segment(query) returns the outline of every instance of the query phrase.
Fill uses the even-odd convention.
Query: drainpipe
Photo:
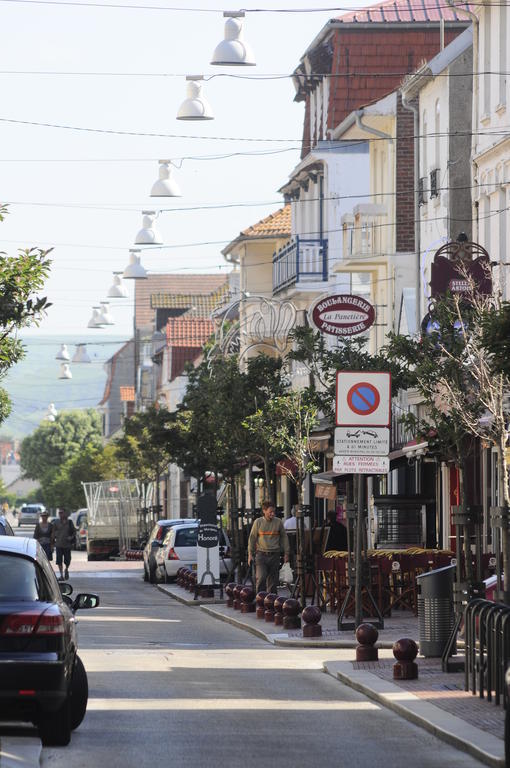
[[[389,134],[367,125],[362,122],[362,118],[364,114],[364,110],[362,109],[356,111],[355,114],[356,126],[360,128],[364,132],[374,135],[378,137],[388,139],[390,143],[393,143],[393,137]]]
[[[415,240],[416,262],[416,281],[415,285],[416,295],[416,305],[415,309],[416,327],[416,333],[419,333],[421,322],[421,313],[420,309],[421,299],[421,283],[420,279],[421,269],[421,238],[420,213],[418,187],[419,173],[419,114],[418,107],[409,103],[403,92],[401,92],[401,96],[402,106],[407,110],[413,112],[414,118],[414,127],[413,131],[414,135],[414,224]]]

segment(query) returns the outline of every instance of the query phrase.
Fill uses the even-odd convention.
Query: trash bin
[[[420,654],[426,657],[441,657],[446,646],[455,620],[453,608],[453,585],[455,566],[449,565],[417,576],[418,594],[419,638]]]

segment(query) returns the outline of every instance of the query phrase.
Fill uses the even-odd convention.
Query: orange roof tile
[[[134,386],[122,386],[118,389],[120,389],[120,398],[122,402],[134,402],[135,398]]]
[[[170,347],[187,347],[198,348],[203,347],[214,332],[214,325],[211,320],[200,318],[170,318],[167,322],[167,340]]]
[[[135,291],[136,325],[140,327],[150,325],[155,318],[155,309],[151,307],[151,294],[203,294],[207,295],[219,289],[229,280],[225,274],[152,274],[146,280],[136,280]]]
[[[457,7],[461,12],[457,13],[456,9],[447,5],[443,0],[423,0],[419,3],[410,3],[406,0],[388,0],[363,9],[350,12],[335,19],[342,23],[404,23],[437,22],[443,19],[447,21],[466,21],[466,14],[462,13],[462,8],[469,10],[469,3],[459,3]]]
[[[273,236],[290,236],[291,232],[291,204],[287,204],[282,208],[251,226],[241,232],[241,237],[247,237],[251,238]]]

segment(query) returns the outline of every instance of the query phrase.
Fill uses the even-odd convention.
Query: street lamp
[[[59,351],[55,357],[55,359],[65,361],[69,361],[70,357],[69,353],[67,349],[67,345],[63,344],[62,344]]]
[[[135,245],[159,245],[163,244],[162,237],[154,225],[154,221],[156,216],[156,211],[142,211],[143,217],[142,227],[136,236],[135,241]]]
[[[244,11],[236,12],[224,12],[223,15],[227,20],[224,27],[225,35],[225,39],[219,43],[214,52],[211,62],[212,65],[231,66],[256,66],[254,54],[250,46],[245,42],[243,34],[243,23],[241,20],[245,15]]]
[[[159,160],[159,178],[152,186],[150,194],[151,197],[178,197],[182,196],[181,190],[172,175],[171,162],[170,160]]]
[[[181,105],[176,116],[178,120],[210,120],[214,119],[214,115],[211,106],[202,94],[202,88],[200,81],[204,80],[203,75],[195,75],[191,76],[186,76],[187,85],[186,94],[186,98]]]
[[[61,379],[72,379],[72,375],[69,364],[67,363],[62,363],[60,368],[60,372],[58,378]]]
[[[126,286],[122,282],[121,276],[122,272],[113,272],[114,276],[113,283],[109,289],[107,295],[108,298],[128,298],[128,291]]]
[[[146,271],[140,261],[141,257],[137,254],[141,253],[140,249],[130,249],[129,252],[130,256],[129,263],[126,267],[123,274],[124,279],[147,279],[148,276]]]
[[[93,308],[93,312],[91,317],[87,325],[88,328],[92,329],[96,329],[103,328],[104,324],[101,319],[100,307],[96,306]]]
[[[76,363],[91,363],[91,359],[87,352],[86,348],[86,344],[82,343],[76,344],[76,350],[71,362]]]
[[[100,302],[101,306],[100,313],[101,325],[114,325],[115,323],[114,319],[109,310],[109,302],[104,301]]]

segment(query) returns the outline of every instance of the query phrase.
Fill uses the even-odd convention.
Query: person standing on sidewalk
[[[59,509],[59,519],[53,523],[53,532],[52,536],[56,549],[56,561],[60,574],[60,580],[67,580],[69,577],[69,568],[71,561],[71,550],[74,543],[75,543],[76,531],[74,524],[68,517],[68,513],[63,509]]]
[[[256,571],[256,592],[265,591],[276,593],[279,581],[280,555],[284,553],[284,562],[289,562],[289,541],[281,520],[275,517],[275,508],[273,503],[265,500],[262,504],[262,516],[254,521],[248,541],[248,565],[255,561]]]

